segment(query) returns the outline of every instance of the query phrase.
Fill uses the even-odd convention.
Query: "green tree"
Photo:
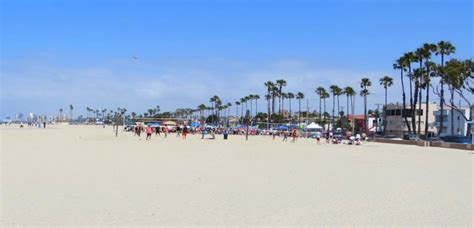
[[[282,95],[281,97],[283,86],[284,88],[287,84],[286,80],[280,79],[276,81],[276,85],[278,89],[279,101],[279,114],[283,113],[282,112],[282,108],[281,104],[282,100]]]
[[[448,41],[441,41],[437,43],[437,48],[435,53],[436,55],[440,55],[441,59],[441,66],[440,70],[444,68],[444,60],[445,56],[448,56],[455,53],[456,49],[454,45],[453,45]],[[440,88],[441,86],[440,95],[440,112],[441,114],[439,119],[440,123],[440,127],[438,133],[439,136],[440,132],[441,134],[444,127],[444,106],[445,102],[444,97],[444,79],[443,81],[444,75],[442,70],[438,71],[440,78]]]
[[[367,97],[369,94],[368,87],[370,87],[372,85],[370,79],[368,78],[362,78],[360,84],[361,89],[362,89],[360,94],[364,99],[364,127],[363,125],[364,132],[367,132],[368,129],[367,128],[368,123],[367,122]]]
[[[302,92],[298,92],[296,95],[296,99],[298,100],[298,105],[299,109],[298,116],[298,124],[302,123],[301,122],[301,100],[304,99],[305,96],[304,95]]]
[[[384,136],[386,134],[387,120],[387,115],[386,111],[387,107],[387,94],[388,88],[392,86],[393,84],[393,78],[392,78],[388,76],[383,76],[385,77],[380,78],[379,83],[383,86],[385,93],[385,103],[383,111],[383,121],[384,127],[383,132]]]

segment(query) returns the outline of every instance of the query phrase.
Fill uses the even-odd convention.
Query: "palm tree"
[[[424,43],[422,47],[424,53],[423,57],[425,61],[424,65],[426,73],[421,78],[423,82],[422,87],[422,89],[426,89],[427,94],[426,97],[426,108],[425,113],[426,111],[425,117],[427,117],[428,109],[429,98],[430,76],[430,69],[434,69],[429,67],[433,65],[430,62],[432,54],[436,52],[437,48],[436,44],[428,43]],[[419,125],[418,134],[420,134],[421,127],[421,115],[419,115],[419,120],[418,127]],[[419,111],[421,114],[421,106],[422,102],[421,89],[420,92],[420,96],[419,101],[420,99]],[[429,123],[425,122],[425,126],[426,134],[427,132],[428,128],[428,124]],[[427,137],[427,133],[426,135],[425,133],[425,137]]]
[[[333,96],[333,102],[332,111],[331,126],[328,128],[332,130],[332,129],[334,126],[335,109],[335,103],[336,99],[335,101],[336,96],[338,96],[339,92],[341,89],[336,85],[331,85],[330,88],[330,90]]]
[[[260,98],[260,96],[256,94],[252,96],[254,97],[253,98],[255,101],[255,116],[257,116],[258,112],[258,101]]]
[[[284,106],[284,99],[288,98],[287,97],[287,93],[282,92],[280,95],[281,103],[281,113],[283,116]]]
[[[440,41],[437,45],[437,49],[435,53],[436,55],[440,55],[441,57],[441,69],[445,68],[444,67],[444,57],[455,53],[456,49],[449,41]],[[443,129],[444,113],[443,115],[444,109],[444,102],[445,104],[444,97],[444,88],[443,71],[440,71],[440,79],[441,77],[440,84],[441,89],[440,94],[440,114],[441,112],[440,119],[440,126],[439,130],[438,135],[442,133]]]
[[[402,116],[408,129],[408,132],[411,132],[411,126],[408,121],[407,117],[406,104],[406,98],[404,82],[404,71],[406,71],[406,68],[409,64],[404,56],[402,56],[393,64],[393,68],[396,69],[400,69],[400,74],[402,90],[402,104],[403,102]],[[411,86],[410,89],[411,91]]]
[[[356,93],[354,89],[351,87],[349,86],[344,88],[344,94],[346,94],[347,102],[347,107],[348,105],[347,112],[347,118],[349,115],[349,99],[350,101],[351,111],[352,117],[352,121],[351,121],[353,125],[352,130],[353,134],[355,130],[354,117],[354,102]]]
[[[426,140],[428,136],[428,129],[429,131],[428,124],[429,102],[430,98],[429,96],[430,94],[430,88],[431,76],[435,74],[434,72],[436,68],[436,64],[435,63],[428,60],[424,62],[426,63],[425,64],[426,72],[424,82],[425,80],[426,96],[425,116],[425,130],[424,128],[425,135],[424,133]]]
[[[238,101],[236,101],[235,103],[236,107],[235,105],[236,109],[236,116],[235,116],[237,119],[238,115],[238,109],[239,105],[240,105],[242,104]]]
[[[328,113],[326,111],[326,99],[330,97],[330,94],[328,92],[324,91],[322,98],[323,99],[324,109],[324,113]],[[328,115],[324,115],[324,120],[325,122]]]
[[[244,108],[243,110],[244,104],[245,102],[246,104],[246,99],[244,98],[240,98],[241,108],[241,118],[243,118]]]
[[[294,99],[295,97],[295,95],[293,93],[289,92],[288,94],[287,92],[287,96],[289,103],[289,114],[290,120],[292,115],[291,103],[291,99]]]
[[[392,86],[393,84],[393,78],[392,78],[388,76],[383,76],[385,77],[380,78],[379,83],[384,87],[385,93],[385,103],[384,108],[383,115],[384,121],[383,119],[384,126],[383,133],[385,136],[387,124],[387,115],[386,111],[387,107],[387,93],[388,87]]]
[[[304,95],[302,92],[298,92],[296,95],[296,100],[297,98],[299,106],[298,119],[298,125],[300,125],[301,109],[301,100],[304,99],[305,96]]]
[[[409,113],[411,117],[412,133],[415,134],[416,132],[416,128],[415,111],[416,105],[413,98],[417,94],[416,91],[413,94],[413,85],[412,85],[415,78],[412,69],[411,65],[413,62],[417,62],[417,58],[415,54],[416,53],[410,52],[406,53],[405,53],[403,57],[405,61],[406,66],[408,69],[408,76],[410,80],[410,105],[411,109],[410,113]]]
[[[445,65],[443,68],[443,79],[445,83],[448,87],[450,94],[450,105],[451,111],[450,109],[451,123],[451,135],[454,135],[454,111],[455,107],[454,100],[454,95],[456,88],[459,88],[463,86],[460,79],[463,72],[463,67],[462,62],[458,60],[453,58],[445,63]]]
[[[73,118],[73,117],[72,113],[73,115],[73,110],[74,108],[72,104],[70,104],[69,107],[70,113],[69,118],[71,122]]]
[[[362,90],[360,94],[363,98],[364,96],[364,132],[367,132],[368,128],[367,130],[367,97],[369,94],[368,87],[372,86],[371,85],[371,82],[369,78],[362,78],[360,84],[360,88],[361,86]]]
[[[283,113],[282,112],[282,108],[281,106],[282,98],[281,96],[282,92],[282,88],[286,86],[287,84],[286,80],[280,79],[276,81],[276,85],[278,88],[278,94],[280,95],[279,100],[279,114]]]
[[[58,119],[60,123],[62,119],[62,114],[63,110],[61,107],[59,110],[60,115],[59,113],[59,118]]]
[[[267,94],[271,96],[272,94],[273,89],[274,87],[274,83],[272,81],[268,81],[263,84],[267,87]],[[270,105],[268,105],[268,116],[272,115],[271,114],[270,111],[271,113]]]
[[[250,118],[252,118],[253,112],[253,104],[254,96],[255,95],[251,94],[246,97],[249,102],[250,100]]]
[[[270,110],[271,98],[272,98],[271,94],[267,94],[266,93],[265,98],[267,101],[267,130],[269,127],[270,120],[271,118],[271,108]]]
[[[322,124],[322,101],[324,93],[326,93],[326,91],[324,87],[317,87],[315,91],[316,93],[319,97],[319,122],[321,126]]]

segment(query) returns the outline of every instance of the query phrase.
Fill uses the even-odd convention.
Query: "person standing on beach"
[[[296,129],[297,128],[293,129],[292,135],[293,139],[292,142],[296,142],[297,138],[298,138],[299,134],[298,130]]]
[[[176,137],[179,138],[181,137],[181,129],[179,125],[176,129]]]
[[[288,132],[286,131],[284,132],[283,133],[283,140],[281,141],[285,141],[283,142],[287,141],[288,137]]]
[[[186,139],[187,134],[187,130],[188,131],[186,126],[184,126],[182,132],[182,138],[185,139]]]
[[[160,131],[160,127],[155,127],[155,136],[159,135],[161,137]]]
[[[146,135],[147,133],[146,140],[150,140],[151,138],[151,136],[153,132],[153,127],[149,126],[148,126],[146,130]]]
[[[166,125],[164,128],[163,126],[163,130],[165,137],[166,139],[168,134],[168,129]]]

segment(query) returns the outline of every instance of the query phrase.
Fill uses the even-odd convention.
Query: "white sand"
[[[1,127],[1,172],[2,210],[1,225],[134,225],[238,225],[242,226],[259,225],[273,226],[278,225],[298,226],[311,225],[450,225],[472,226],[473,173],[473,155],[469,151],[371,143],[360,146],[336,145],[318,145],[312,140],[302,140],[296,143],[272,141],[270,137],[253,137],[247,142],[241,136],[230,136],[230,140],[200,140],[200,136],[190,136],[187,141],[179,140],[173,136],[166,139],[153,137],[153,141],[139,140],[130,133],[120,133],[118,138],[113,137],[111,127],[104,129],[92,126],[52,126],[47,129],[20,129],[16,127]]]

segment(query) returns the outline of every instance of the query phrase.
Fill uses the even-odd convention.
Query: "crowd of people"
[[[308,134],[306,131],[305,134],[301,134],[298,128],[286,130],[279,130],[273,129],[256,131],[255,129],[237,128],[219,128],[202,126],[204,127],[191,127],[183,125],[179,126],[154,126],[142,124],[137,124],[132,127],[126,127],[125,130],[133,132],[136,137],[141,137],[142,133],[146,135],[145,140],[151,140],[153,135],[166,138],[173,133],[176,138],[186,139],[188,134],[197,135],[201,135],[201,139],[216,139],[216,135],[223,135],[225,140],[230,135],[256,135],[271,136],[275,140],[280,137],[283,142],[287,142],[291,137],[291,142],[295,143],[301,138],[311,138],[316,140],[317,144],[321,144],[321,139],[325,139],[326,144],[337,144],[360,145],[368,138],[365,134],[360,134],[352,135],[348,133],[344,135],[342,132],[333,132],[329,131],[321,132],[319,131]]]

